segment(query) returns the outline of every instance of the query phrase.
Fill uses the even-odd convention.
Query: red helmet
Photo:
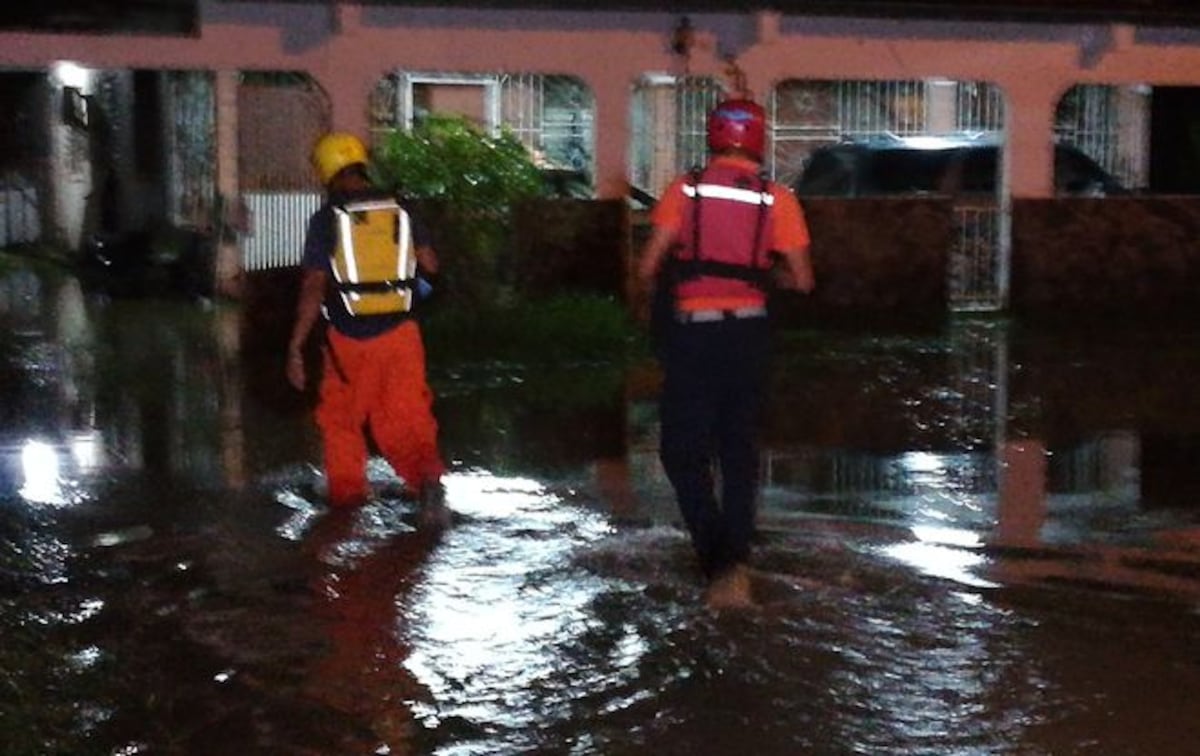
[[[720,103],[708,116],[708,146],[711,151],[719,152],[733,148],[738,148],[748,153],[757,161],[762,161],[764,148],[765,120],[765,113],[762,107],[749,99],[732,99]]]

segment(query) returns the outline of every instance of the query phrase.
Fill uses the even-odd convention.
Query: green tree
[[[510,282],[506,271],[510,249],[510,209],[516,201],[545,194],[541,173],[523,144],[508,131],[491,136],[463,117],[431,114],[410,131],[391,130],[376,142],[372,166],[375,183],[412,201],[433,232],[443,271],[438,285],[454,297],[456,308],[469,308],[479,313],[506,297]]]

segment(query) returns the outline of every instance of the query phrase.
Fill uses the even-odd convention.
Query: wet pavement
[[[71,278],[9,272],[0,277],[0,748],[3,754],[1191,754],[1200,733],[1194,702],[1200,694],[1200,465],[1200,329],[1034,327],[1000,320],[956,317],[935,332],[875,333],[833,330],[781,334],[768,422],[754,582],[756,609],[710,613],[656,457],[655,371],[650,364],[442,364],[431,354],[452,521],[445,529],[422,522],[382,462],[370,468],[379,495],[356,513],[330,513],[321,505],[317,442],[303,402],[282,383],[279,361],[244,332],[238,307],[184,302],[109,301],[88,297]]]

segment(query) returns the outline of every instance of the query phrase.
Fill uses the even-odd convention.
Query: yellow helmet
[[[325,135],[316,142],[311,157],[313,166],[322,185],[327,184],[340,171],[348,166],[356,164],[366,164],[368,160],[368,152],[362,141],[350,134],[336,132]]]

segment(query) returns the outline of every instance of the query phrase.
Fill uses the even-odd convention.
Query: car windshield
[[[951,142],[940,147],[928,147],[905,144],[839,146],[814,153],[794,188],[801,196],[859,196],[937,193],[957,196],[995,193],[998,189],[1000,148],[992,144],[955,144]],[[1060,196],[1097,196],[1125,193],[1119,182],[1083,152],[1068,145],[1056,145],[1055,150],[1055,191]]]
[[[941,191],[943,178],[951,151],[942,150],[883,149],[870,152],[871,158],[868,170],[865,172],[862,193],[887,194],[924,193]]]
[[[854,155],[831,150],[814,152],[795,188],[797,192],[804,195],[848,196],[854,193]]]
[[[1101,195],[1125,193],[1120,183],[1091,158],[1076,148],[1060,145],[1055,150],[1055,182],[1057,192],[1066,194]]]

